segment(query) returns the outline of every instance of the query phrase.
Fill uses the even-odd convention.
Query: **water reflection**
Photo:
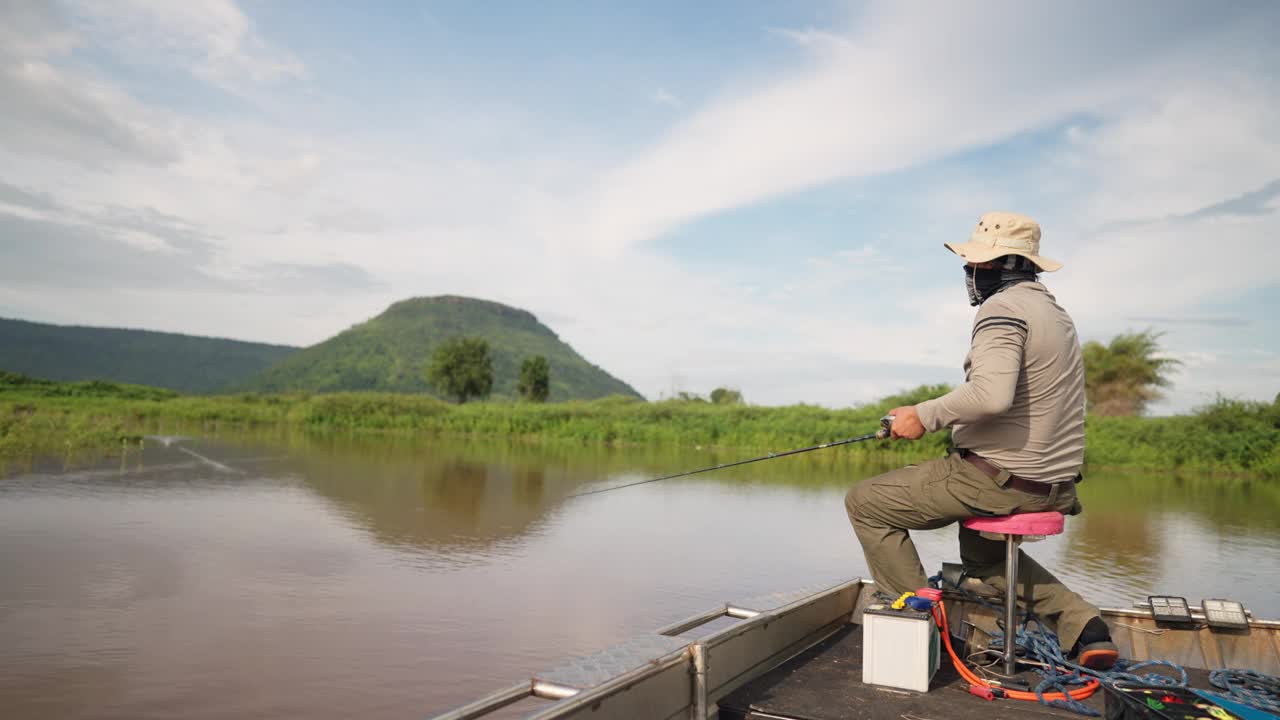
[[[1226,533],[1262,533],[1272,536],[1280,536],[1280,518],[1276,515],[1280,505],[1280,481],[1235,477],[1216,477],[1182,473],[1118,472],[1090,472],[1088,480],[1078,487],[1088,512],[1098,509],[1124,512],[1135,521],[1169,512],[1193,515]]]
[[[1095,503],[1088,506],[1083,514],[1071,519],[1067,539],[1067,554],[1074,558],[1080,573],[1097,577],[1124,578],[1131,584],[1141,587],[1151,587],[1160,574],[1158,565],[1152,559],[1162,557],[1164,551],[1163,534],[1151,526],[1157,521],[1148,515],[1132,513],[1126,509]]]
[[[382,441],[339,439],[317,440],[296,439],[292,447],[303,484],[335,503],[345,514],[369,530],[381,542],[403,548],[416,548],[441,553],[486,548],[537,532],[549,516],[571,504],[578,504],[587,513],[597,496],[569,497],[585,489],[605,488],[671,473],[673,469],[708,466],[737,459],[725,454],[698,452],[679,453],[536,447],[484,442],[441,444],[417,447]],[[758,486],[789,487],[812,493],[826,493],[873,473],[876,469],[831,462],[831,458],[807,462],[799,459],[737,468],[718,477],[703,475],[693,482],[716,484],[728,490]]]
[[[381,542],[401,548],[429,550],[438,553],[481,550],[533,532],[553,505],[590,477],[586,472],[549,466],[545,458],[511,455],[484,462],[484,447],[457,448],[446,453],[434,448],[405,452],[388,452],[386,447],[374,444],[317,444],[300,453],[298,469],[304,485],[329,500]]]
[[[573,493],[741,459],[740,453],[695,451],[651,451],[537,447],[487,442],[418,444],[393,441],[292,438],[290,447],[305,485],[330,500],[384,543],[445,553],[455,550],[480,550],[538,532],[549,516],[563,509],[587,513],[595,497],[569,498]],[[1086,511],[1069,524],[1067,552],[1076,557],[1084,570],[1110,576],[1126,576],[1135,586],[1152,580],[1159,575],[1151,560],[1169,553],[1169,517],[1195,518],[1218,534],[1280,538],[1280,482],[1234,478],[1197,478],[1172,474],[1093,471],[1079,489]],[[753,492],[759,488],[785,488],[818,496],[837,492],[887,467],[855,464],[837,451],[756,464],[698,476],[692,482],[709,483],[727,492]],[[621,493],[645,492],[630,487]]]

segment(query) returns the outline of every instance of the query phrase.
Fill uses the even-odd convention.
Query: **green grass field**
[[[944,386],[927,386],[868,405],[842,410],[803,405],[776,407],[713,404],[687,400],[648,402],[626,397],[544,404],[505,402],[452,404],[421,395],[380,393],[184,396],[166,390],[101,382],[56,383],[0,373],[0,460],[21,461],[37,457],[120,451],[146,434],[169,434],[276,428],[311,433],[355,433],[488,438],[595,446],[633,446],[730,449],[747,453],[779,452],[873,432],[886,410],[942,394]],[[1221,401],[1192,415],[1154,418],[1090,417],[1087,422],[1087,461],[1091,466],[1193,471],[1199,474],[1251,474],[1280,478],[1280,408],[1274,404]],[[949,441],[948,433],[935,433],[917,442],[871,441],[839,449],[840,457],[869,462],[908,462],[941,455]]]

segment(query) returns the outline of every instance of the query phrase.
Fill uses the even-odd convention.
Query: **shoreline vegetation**
[[[843,410],[804,405],[777,407],[712,403],[699,399],[676,399],[653,402],[623,396],[556,403],[496,402],[453,404],[423,395],[384,393],[185,395],[162,389],[100,381],[63,383],[0,372],[0,465],[27,464],[40,457],[62,458],[92,454],[117,454],[137,445],[145,435],[186,434],[278,428],[315,434],[353,434],[498,439],[591,446],[638,446],[739,451],[746,455],[785,451],[873,432],[886,410],[941,395],[947,386],[925,386],[873,403]],[[1087,417],[1087,466],[1280,478],[1280,404],[1221,399],[1191,414],[1165,417]],[[832,450],[846,461],[880,464],[918,461],[941,455],[949,443],[949,433],[933,433],[916,442],[869,441]]]

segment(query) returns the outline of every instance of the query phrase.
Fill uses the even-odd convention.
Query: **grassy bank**
[[[482,403],[455,405],[419,395],[364,393],[310,395],[180,396],[164,390],[107,383],[56,383],[0,374],[0,460],[119,448],[145,434],[192,433],[277,426],[314,433],[383,433],[503,438],[597,446],[610,445],[723,448],[751,452],[776,452],[872,432],[887,409],[941,394],[942,386],[925,387],[866,406],[835,410],[811,406],[765,407],[678,400],[651,403],[624,397],[550,404]],[[1280,409],[1271,404],[1223,401],[1195,415],[1160,418],[1088,418],[1088,462],[1097,466],[1192,470],[1205,473],[1253,473],[1280,478]],[[950,438],[940,432],[915,443],[866,442],[835,451],[869,461],[912,461],[941,455]]]
[[[1159,469],[1180,468],[1207,473],[1227,471],[1250,472],[1273,478],[1280,477],[1280,403],[1248,402],[1222,399],[1189,415],[1152,418],[1126,417],[1089,417],[1087,423],[1087,459],[1091,464]]]

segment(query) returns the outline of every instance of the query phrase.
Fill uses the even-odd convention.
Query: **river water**
[[[40,466],[0,479],[0,716],[7,718],[419,718],[499,689],[550,667],[727,601],[843,580],[866,572],[861,552],[844,515],[843,496],[849,484],[875,473],[833,450],[572,499],[572,493],[741,458],[729,454],[548,449],[434,441],[277,438],[183,439],[79,470]],[[1125,605],[1151,592],[1240,599],[1258,616],[1280,617],[1280,484],[1262,481],[1095,472],[1079,488],[1087,512],[1068,521],[1066,533],[1029,547],[1031,553],[1097,604]],[[915,534],[926,568],[958,557],[954,529]]]

